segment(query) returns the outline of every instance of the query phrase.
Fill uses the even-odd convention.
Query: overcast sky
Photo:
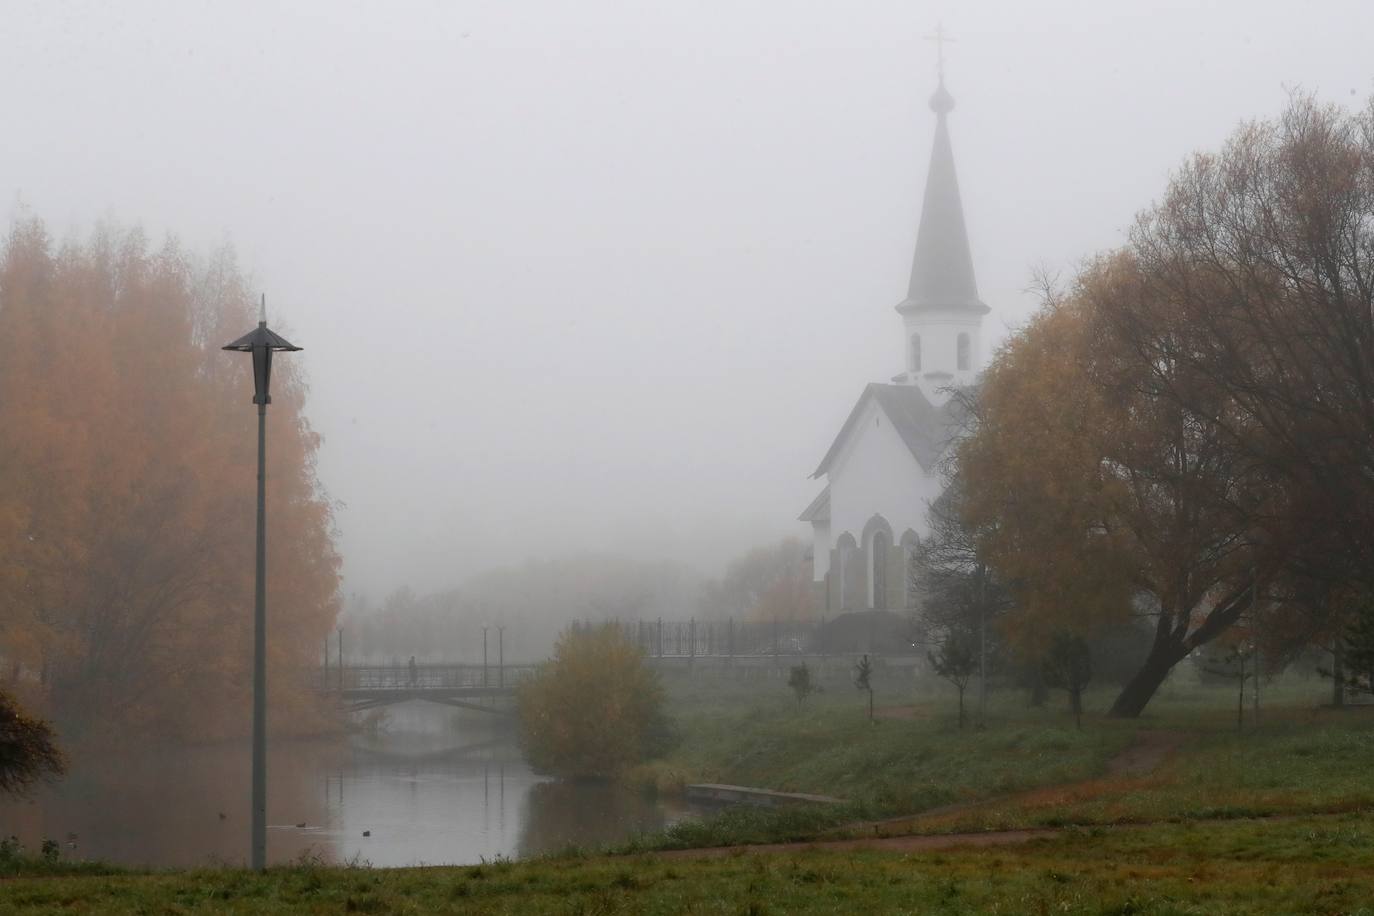
[[[230,241],[298,345],[313,388],[308,412],[324,439],[318,471],[336,500],[348,588],[378,596],[403,583],[428,591],[489,565],[588,548],[676,558],[711,574],[740,549],[804,529],[794,518],[820,488],[808,477],[864,385],[901,370],[900,320],[891,307],[904,297],[934,119],[925,103],[935,85],[935,46],[922,38],[941,20],[956,42],[947,47],[947,83],[958,104],[950,122],[978,278],[995,343],[1034,307],[1023,290],[1036,263],[1067,269],[1086,254],[1112,246],[1189,150],[1216,146],[1240,120],[1277,114],[1293,86],[1354,107],[1371,93],[1374,3],[922,2],[907,0],[668,2],[577,0],[400,3],[0,2],[0,214],[8,223],[22,203],[63,237],[108,216],[205,250]]]

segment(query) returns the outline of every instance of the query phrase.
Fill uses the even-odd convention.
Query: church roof
[[[811,476],[816,479],[827,473],[870,400],[875,400],[921,467],[932,472],[960,425],[962,412],[961,401],[955,396],[941,406],[933,405],[918,386],[873,383],[867,385],[819,466]],[[828,490],[823,495],[828,499]]]
[[[927,178],[907,298],[897,307],[899,311],[954,310],[986,314],[990,309],[979,300],[947,122],[947,114],[954,109],[954,100],[941,81],[929,104],[938,117]]]
[[[821,492],[807,507],[799,517],[799,521],[807,522],[830,521],[830,489],[828,484]]]

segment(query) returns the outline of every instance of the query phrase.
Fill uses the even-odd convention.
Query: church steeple
[[[956,103],[944,84],[942,46],[939,83],[928,104],[937,118],[907,296],[895,309],[903,316],[907,370],[904,380],[920,386],[932,402],[939,404],[948,398],[948,387],[969,384],[978,369],[981,318],[991,310],[979,299],[947,122]],[[937,32],[937,41],[944,42],[943,32]]]
[[[947,309],[970,309],[984,315],[989,310],[979,299],[967,234],[947,121],[947,116],[955,107],[954,99],[941,80],[929,104],[938,117],[927,177],[916,245],[906,300],[899,306],[900,310],[928,308]]]

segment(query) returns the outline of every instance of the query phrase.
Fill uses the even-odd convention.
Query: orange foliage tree
[[[1150,653],[1111,706],[1113,716],[1137,717],[1176,664],[1233,626],[1254,600],[1257,573],[1272,575],[1277,547],[1261,536],[1253,520],[1269,512],[1279,496],[1268,478],[1232,450],[1218,423],[1180,412],[1174,404],[1140,392],[1139,376],[1171,371],[1167,364],[1143,364],[1100,318],[1102,300],[1129,295],[1140,279],[1133,259],[1121,255],[1089,264],[1065,299],[1052,301],[1000,354],[985,376],[977,405],[978,425],[958,449],[959,469],[969,491],[963,510],[991,564],[1015,590],[1021,611],[1007,619],[1014,637],[1042,652],[1046,636],[1061,631],[1078,634],[1123,624],[1131,612],[1150,618],[1154,631]],[[1213,404],[1213,418],[1229,409],[1224,397]]]
[[[253,324],[252,295],[229,252],[202,263],[171,244],[153,251],[139,232],[100,228],[87,243],[53,244],[41,222],[31,219],[15,224],[0,256],[0,336],[9,344],[0,371],[0,620],[5,677],[65,723],[94,723],[184,737],[213,738],[246,732],[251,684],[255,438],[249,363],[218,350]],[[269,671],[276,725],[304,723],[312,707],[302,676],[336,617],[339,561],[333,542],[332,509],[314,473],[319,440],[302,412],[306,388],[295,362],[283,360],[274,378],[274,403],[269,415]]]

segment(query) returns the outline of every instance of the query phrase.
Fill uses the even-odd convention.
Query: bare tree
[[[911,571],[913,593],[919,596],[921,634],[927,643],[941,646],[941,651],[953,639],[972,634],[979,677],[979,719],[985,717],[988,672],[1000,659],[1002,647],[995,635],[994,621],[1014,604],[1010,592],[994,574],[981,552],[979,531],[967,522],[962,511],[963,491],[955,462],[946,463],[947,486],[941,497],[932,504],[929,514],[931,532],[917,549]]]
[[[874,719],[874,698],[872,680],[874,669],[868,655],[864,654],[860,660],[856,663],[854,671],[854,683],[856,688],[867,693],[868,697],[868,715],[871,723]]]
[[[928,652],[928,658],[935,673],[956,687],[958,694],[958,722],[960,729],[964,727],[966,719],[964,699],[966,688],[971,677],[980,667],[973,640],[964,635],[955,633],[950,635],[941,643],[937,652]]]
[[[1065,690],[1069,695],[1071,709],[1075,717],[1076,727],[1081,729],[1082,704],[1082,694],[1092,680],[1093,673],[1090,650],[1082,636],[1060,633],[1052,642],[1043,662],[1044,679],[1048,687]]]
[[[1250,124],[1237,132],[1218,155],[1198,155],[1175,176],[1163,201],[1140,217],[1129,246],[1143,279],[1138,295],[1109,302],[1104,314],[1114,329],[1155,372],[1140,379],[1141,391],[1175,405],[1187,418],[1214,426],[1237,461],[1271,474],[1286,496],[1276,512],[1253,520],[1272,538],[1286,541],[1288,573],[1368,580],[1374,567],[1374,333],[1374,102],[1356,116],[1297,94],[1277,121]]]

